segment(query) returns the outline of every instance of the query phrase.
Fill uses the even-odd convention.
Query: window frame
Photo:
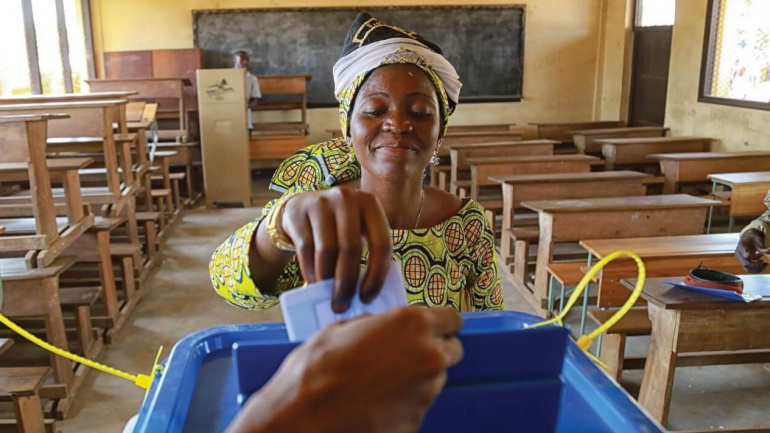
[[[716,40],[718,35],[719,24],[718,19],[722,5],[722,0],[708,0],[702,57],[700,79],[698,96],[698,102],[744,108],[770,111],[770,101],[766,102],[750,101],[713,96],[706,93],[706,89],[711,87],[713,78],[715,61],[714,56]]]
[[[32,11],[32,0],[20,0],[23,12],[30,84],[32,94],[42,94],[43,92],[40,70],[34,19]],[[55,0],[59,39],[59,48],[62,58],[62,70],[65,88],[67,93],[73,93],[72,69],[69,56],[69,48],[64,11],[63,0]],[[90,0],[81,0],[85,39],[86,56],[90,80],[95,78],[94,50],[92,33]]]

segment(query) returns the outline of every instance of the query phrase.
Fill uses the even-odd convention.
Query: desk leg
[[[588,305],[590,286],[590,280],[583,291],[583,304],[581,313],[580,332],[581,336],[585,334],[586,320],[587,315]],[[587,265],[588,269],[590,270],[592,266],[593,258],[592,254],[590,253],[588,254]]]
[[[663,426],[667,426],[676,364],[676,346],[681,318],[681,311],[675,310],[666,310],[651,303],[648,306],[652,329],[651,340],[642,380],[639,398],[639,403],[649,412],[652,417],[660,422]]]
[[[710,205],[709,210],[707,225],[706,234],[711,234],[711,230],[713,213],[714,207]],[[711,200],[715,199],[715,195],[717,187],[717,185],[716,181],[712,181],[712,185]]]
[[[511,241],[507,234],[508,230],[512,229],[513,225],[514,212],[513,205],[513,187],[509,185],[502,185],[503,197],[503,216],[501,242],[501,253],[502,263],[507,266],[512,254],[512,246]]]
[[[677,177],[678,179],[678,164],[673,161],[661,161],[661,170],[665,178],[663,188],[663,194],[676,194],[678,187]]]

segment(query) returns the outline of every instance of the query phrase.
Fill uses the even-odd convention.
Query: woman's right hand
[[[297,194],[285,203],[279,224],[284,234],[289,237],[296,248],[296,253],[304,280],[309,284],[334,277],[335,281],[332,302],[334,312],[341,313],[347,310],[355,293],[361,257],[365,239],[369,252],[367,266],[361,286],[360,300],[370,303],[380,291],[392,260],[392,244],[388,220],[380,203],[373,195],[340,187],[326,190]]]
[[[735,257],[744,268],[751,273],[759,273],[768,265],[761,260],[763,255],[770,254],[770,248],[765,247],[765,237],[763,233],[757,230],[752,229],[747,231],[741,236],[735,251]]]

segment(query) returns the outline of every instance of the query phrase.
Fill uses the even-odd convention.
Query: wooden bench
[[[664,193],[668,194],[675,193],[683,183],[708,182],[708,174],[719,173],[750,172],[770,170],[770,151],[753,151],[749,152],[702,152],[655,154],[649,155],[648,158],[659,161],[663,175],[665,176]]]
[[[679,136],[677,137],[637,138],[616,138],[598,139],[594,142],[599,146],[605,162],[605,170],[612,170],[619,166],[642,166],[657,165],[656,161],[649,160],[648,156],[653,154],[699,152],[709,152],[712,138],[700,137]]]
[[[614,138],[657,137],[664,137],[670,128],[660,127],[630,127],[628,128],[615,128],[593,129],[569,131],[568,134],[572,134],[574,143],[579,154],[600,154],[602,150],[601,144],[597,142],[600,139]]]
[[[617,238],[702,234],[708,208],[718,202],[685,195],[664,195],[657,196],[598,198],[571,200],[530,201],[522,203],[522,207],[538,212],[539,217],[540,235],[537,250],[537,258],[534,284],[531,289],[526,285],[513,284],[520,288],[523,296],[540,312],[547,305],[548,293],[548,282],[547,265],[553,262],[554,246],[556,242],[575,242],[586,239],[608,239]]]
[[[583,278],[586,272],[582,268],[582,262],[561,262],[548,264],[547,269],[549,277],[549,288],[548,311],[549,316],[556,313],[555,307],[556,295],[556,282],[560,287],[560,293],[558,297],[559,303],[559,313],[563,310],[565,301],[568,294],[566,291],[567,287],[577,286]],[[592,284],[598,282],[598,279],[595,277],[591,279]],[[588,286],[583,290],[589,290]],[[588,298],[590,300],[590,294]]]
[[[631,171],[620,171],[618,172],[592,172],[503,176],[489,177],[490,182],[495,182],[502,185],[503,206],[502,213],[503,220],[502,224],[503,234],[515,226],[514,220],[518,210],[522,209],[521,203],[525,201],[607,197],[639,196],[645,194],[646,189],[642,183],[649,175]],[[526,259],[529,245],[522,243],[521,248],[512,249],[512,241],[504,236],[501,243],[501,257],[504,263],[508,264],[512,258],[514,263],[518,263],[518,258],[513,256],[514,251],[518,251],[520,256]],[[521,281],[526,281],[526,270],[527,264],[526,260],[515,266],[514,276]]]

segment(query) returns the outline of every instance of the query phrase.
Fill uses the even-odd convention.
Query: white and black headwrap
[[[359,13],[347,34],[341,56],[334,66],[333,71],[335,86],[335,95],[340,103],[340,119],[343,135],[348,133],[348,115],[356,92],[370,72],[381,66],[397,63],[407,63],[416,65],[425,71],[436,88],[441,107],[444,127],[446,127],[449,115],[453,112],[459,98],[460,89],[462,85],[455,69],[444,56],[440,47],[416,34],[390,25],[383,24],[367,13]]]

